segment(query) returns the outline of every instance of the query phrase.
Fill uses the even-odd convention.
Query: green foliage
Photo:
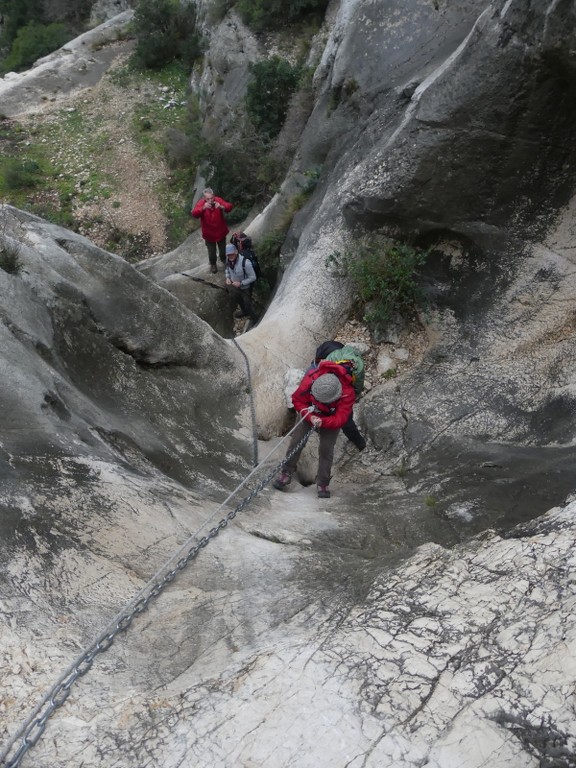
[[[417,279],[419,270],[425,262],[428,254],[405,244],[397,243],[387,243],[383,245],[360,245],[356,253],[341,254],[337,252],[328,257],[327,264],[337,276],[350,278],[355,286],[358,301],[364,309],[364,319],[371,328],[383,328],[397,314],[406,320],[412,320],[417,310],[425,304],[425,297]]]
[[[312,16],[322,17],[330,0],[238,0],[237,8],[245,22],[256,31],[280,29],[287,24],[292,24],[302,19]]]
[[[46,25],[31,23],[18,29],[9,54],[0,64],[0,73],[25,70],[38,59],[56,50],[62,46],[70,39],[71,33],[69,28],[66,24],[56,22]]]
[[[27,190],[36,186],[41,182],[41,169],[36,161],[5,157],[0,159],[0,193],[3,194],[16,191]]]
[[[41,23],[46,20],[44,19],[43,0],[0,0],[0,14],[3,18],[3,22],[1,40],[1,44],[10,46],[17,35],[19,29],[32,22]]]
[[[427,495],[425,498],[425,505],[430,508],[434,507],[436,505],[437,501],[435,497],[431,495]]]
[[[301,72],[300,68],[292,66],[287,60],[275,56],[269,59],[252,64],[250,68],[250,78],[247,86],[246,101],[247,114],[257,130],[267,141],[276,137],[282,128],[288,109],[290,98],[298,84]]]
[[[233,203],[235,207],[231,213],[226,216],[230,223],[240,222],[246,218],[254,206],[269,197],[271,188],[280,180],[285,169],[283,161],[272,159],[266,152],[266,146],[257,135],[248,135],[224,145],[217,140],[204,143],[204,153],[205,177],[208,185],[225,199]]]
[[[17,275],[22,271],[23,267],[20,257],[20,251],[21,247],[19,243],[15,242],[9,242],[5,240],[4,242],[0,242],[0,269],[1,269],[10,274]]]
[[[285,238],[285,230],[278,229],[270,232],[255,243],[255,248],[262,271],[262,277],[257,281],[254,292],[254,299],[259,308],[265,308],[276,282],[279,263],[280,250]]]
[[[203,37],[197,26],[195,3],[180,4],[179,0],[140,0],[136,8],[133,23],[133,30],[137,40],[134,52],[134,59],[138,66],[151,69],[159,69],[175,60],[179,60],[190,69],[203,52]]]
[[[392,470],[392,474],[401,479],[405,478],[408,474],[409,468],[405,458],[403,457],[398,465]]]

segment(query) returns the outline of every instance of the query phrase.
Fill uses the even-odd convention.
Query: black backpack
[[[243,267],[247,258],[251,261],[257,280],[262,276],[261,268],[254,250],[253,247],[251,238],[242,232],[234,232],[231,237],[230,242],[235,245],[239,253],[243,258]]]

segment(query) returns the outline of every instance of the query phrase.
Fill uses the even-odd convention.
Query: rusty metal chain
[[[60,678],[0,755],[0,764],[5,768],[18,768],[26,752],[36,744],[43,734],[48,720],[56,710],[65,703],[75,682],[89,671],[96,657],[110,648],[117,636],[128,629],[135,617],[144,612],[152,599],[156,598],[200,552],[241,511],[267,486],[277,472],[281,470],[292,456],[305,445],[314,429],[310,429],[278,465],[261,480],[247,496],[188,550],[183,556],[176,556],[156,574],[135,600],[124,609]],[[283,441],[289,437],[302,420],[301,418],[274,449],[273,453]],[[13,756],[8,761],[8,756],[19,738],[23,740]],[[220,507],[224,506],[227,502],[248,479],[247,477]],[[175,560],[175,566],[169,570],[165,569]],[[161,580],[158,576],[166,570]],[[188,545],[188,541],[181,550],[185,550]]]

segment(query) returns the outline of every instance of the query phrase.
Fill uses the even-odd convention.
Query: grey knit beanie
[[[311,392],[315,399],[320,402],[326,404],[331,403],[339,399],[342,393],[342,386],[340,381],[336,375],[332,373],[326,373],[318,377],[313,383],[311,388]]]

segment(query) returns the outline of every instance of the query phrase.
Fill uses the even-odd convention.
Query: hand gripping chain
[[[0,765],[4,768],[18,768],[27,751],[37,743],[44,732],[47,722],[54,712],[65,703],[75,682],[89,671],[96,657],[110,648],[117,636],[129,628],[134,618],[145,611],[152,599],[156,598],[199,553],[212,540],[255,498],[260,491],[264,489],[292,456],[303,447],[314,430],[308,431],[288,455],[265,476],[244,499],[201,538],[196,541],[197,532],[191,536],[174,557],[158,571],[128,606],[127,605],[98,637],[67,670],[37,706],[25,723],[9,742],[0,755]],[[301,422],[301,418],[260,464],[259,463],[200,528],[205,526],[210,519],[244,486],[251,477],[292,433]],[[10,759],[9,756],[19,738],[22,739],[20,746]]]

